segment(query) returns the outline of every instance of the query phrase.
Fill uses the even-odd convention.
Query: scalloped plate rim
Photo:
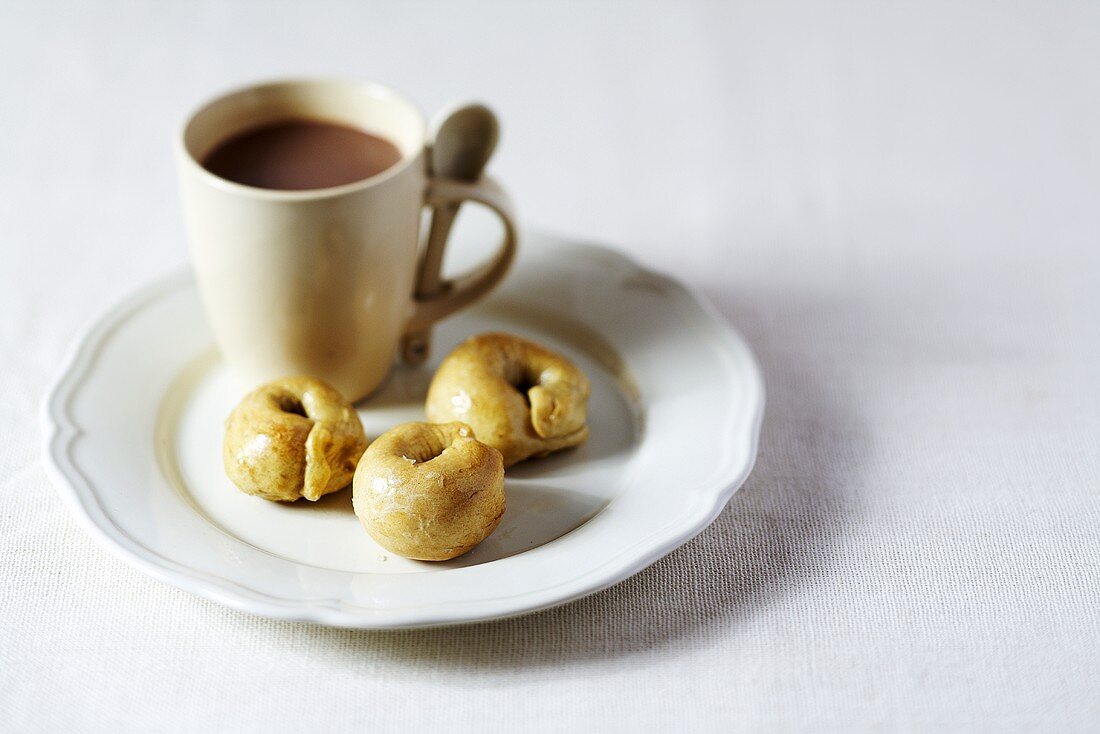
[[[634,545],[634,553],[622,553],[573,578],[567,593],[554,593],[557,587],[541,589],[539,593],[467,602],[482,608],[465,615],[456,610],[381,610],[355,606],[339,599],[279,598],[216,575],[187,567],[134,540],[101,509],[94,488],[70,454],[71,446],[83,432],[66,408],[91,373],[97,355],[114,332],[135,312],[170,291],[191,285],[194,277],[186,267],[158,278],[121,299],[89,322],[75,340],[41,403],[44,462],[58,493],[81,525],[100,545],[130,566],[158,580],[240,611],[275,618],[357,629],[418,628],[479,622],[523,615],[561,605],[609,587],[641,571],[697,535],[712,523],[750,474],[756,461],[765,402],[765,386],[757,361],[746,341],[698,290],[664,274],[647,269],[622,252],[605,246],[581,245],[571,242],[571,246],[614,256],[645,276],[659,280],[695,305],[715,334],[721,336],[733,350],[741,351],[751,384],[747,402],[752,413],[747,434],[741,437],[748,461],[730,464],[715,485],[712,502],[675,529],[663,528],[660,540],[649,537]]]

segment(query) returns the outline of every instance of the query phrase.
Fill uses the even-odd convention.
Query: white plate
[[[177,275],[135,294],[98,321],[82,340],[44,404],[45,455],[62,495],[89,531],[127,562],[165,582],[250,613],[357,628],[415,627],[490,619],[546,608],[607,587],[646,567],[709,524],[748,475],[755,457],[764,398],[761,376],[749,349],[707,304],[674,281],[640,268],[613,251],[543,239],[528,240],[514,271],[493,298],[437,327],[434,362],[420,369],[398,368],[378,394],[358,407],[369,438],[405,420],[423,420],[423,394],[439,358],[468,334],[498,329],[532,337],[573,357],[592,378],[591,439],[584,447],[510,468],[506,485],[508,509],[496,533],[465,557],[437,564],[412,561],[387,554],[363,532],[352,512],[349,490],[313,503],[278,504],[243,495],[228,482],[221,468],[222,421],[248,386],[236,384],[216,354],[190,274]]]

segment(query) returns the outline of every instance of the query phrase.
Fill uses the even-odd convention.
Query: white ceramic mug
[[[372,83],[313,80],[266,83],[231,92],[204,105],[186,121],[179,139],[177,153],[191,254],[203,302],[216,340],[228,364],[243,378],[253,384],[288,375],[303,374],[325,379],[352,401],[371,393],[389,373],[400,336],[421,329],[486,294],[504,276],[515,254],[516,232],[509,199],[499,185],[487,177],[471,184],[429,176],[425,155],[426,125],[417,107],[393,91]],[[401,161],[377,175],[354,183],[323,189],[270,191],[219,178],[202,167],[201,161],[214,146],[231,136],[258,125],[293,118],[321,119],[352,126],[389,140],[401,151]],[[439,296],[419,301],[412,296],[418,265],[422,208],[468,201],[485,203],[504,221],[503,244],[494,258],[448,284]]]

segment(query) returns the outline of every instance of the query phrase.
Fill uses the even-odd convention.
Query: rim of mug
[[[335,77],[298,77],[269,79],[236,86],[210,96],[190,111],[180,126],[175,139],[177,156],[209,183],[225,190],[264,199],[289,201],[318,199],[338,196],[374,186],[398,175],[422,157],[426,138],[427,124],[422,110],[408,97],[385,85],[376,82]],[[210,172],[193,155],[186,142],[187,131],[197,117],[212,106],[238,94],[267,87],[291,85],[299,86],[333,84],[356,87],[382,98],[389,98],[404,104],[415,112],[420,129],[420,137],[424,142],[414,155],[403,153],[399,162],[372,176],[337,186],[309,189],[270,189],[239,183]]]

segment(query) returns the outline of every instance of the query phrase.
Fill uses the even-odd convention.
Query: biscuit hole
[[[282,395],[277,398],[278,407],[282,411],[286,413],[298,415],[304,417],[308,417],[303,404],[298,398],[288,395]]]
[[[521,395],[529,408],[530,406],[529,390],[539,383],[535,382],[532,382],[525,378],[513,386]]]
[[[414,464],[426,463],[440,456],[448,447],[447,445],[441,445],[432,441],[424,441],[412,446],[403,454],[403,458]]]

